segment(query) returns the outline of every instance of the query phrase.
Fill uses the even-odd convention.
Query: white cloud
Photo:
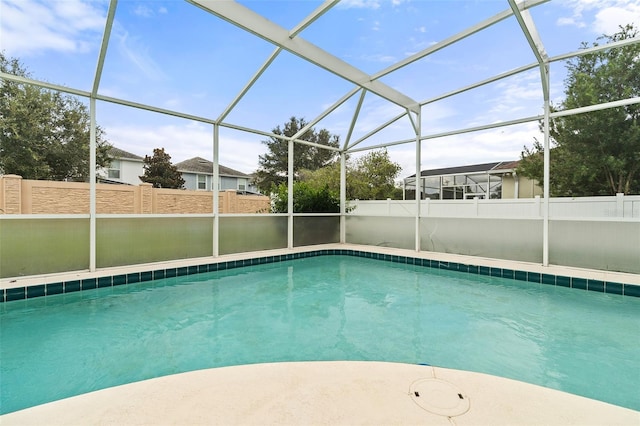
[[[398,60],[393,56],[389,55],[377,54],[372,54],[370,55],[365,55],[361,56],[361,59],[365,61],[381,63],[394,63]]]
[[[342,0],[338,5],[339,7],[348,8],[355,8],[378,9],[380,6],[380,0]]]
[[[519,160],[524,145],[531,146],[535,138],[542,139],[536,122],[507,127],[481,132],[463,134],[423,141],[421,148],[421,170],[425,170],[491,162]],[[415,146],[414,142],[405,144],[389,147],[388,150],[391,160],[398,163],[402,168],[399,180],[416,173]]]
[[[150,18],[159,14],[167,14],[168,12],[167,8],[162,6],[155,10],[148,6],[142,4],[138,4],[132,11],[133,14],[144,18]]]
[[[611,7],[600,10],[596,15],[594,26],[595,31],[599,34],[607,34],[609,35],[619,31],[619,27],[628,24],[634,24],[640,28],[640,3],[635,4],[629,4],[624,7]]]
[[[637,26],[640,26],[640,3],[636,0],[566,0],[563,5],[570,10],[571,16],[561,16],[556,23],[561,26],[572,25],[580,28],[587,27],[591,29],[597,34],[612,34],[618,31],[619,27],[624,25],[633,23]]]
[[[177,98],[174,98],[164,101],[163,106],[164,108],[172,110],[181,110],[181,108],[183,104],[182,99]]]
[[[491,124],[531,116],[542,114],[544,103],[540,75],[537,69],[486,85],[428,105],[429,108],[435,108],[436,116],[428,110],[423,110],[423,131],[431,134]],[[556,93],[557,87],[553,86],[553,93]]]
[[[366,133],[378,127],[403,112],[401,108],[385,100],[384,100],[374,98],[370,101],[365,100],[357,121],[355,129],[362,133]],[[403,121],[402,128],[409,123]],[[398,126],[397,121],[393,126]]]
[[[539,110],[542,106],[542,88],[540,75],[537,70],[522,74],[500,81],[495,86],[495,90],[491,92],[498,94],[487,101],[491,105],[488,111],[489,115],[495,114],[504,117],[505,112],[523,110],[533,102]]]
[[[441,132],[443,130],[442,123],[450,119],[454,118],[458,115],[458,111],[451,106],[447,105],[444,103],[434,103],[426,105],[422,108],[422,130],[423,134],[432,134]]]
[[[587,25],[583,22],[576,22],[576,18],[574,17],[561,17],[556,22],[558,26],[575,26],[581,28],[586,26]]]
[[[63,52],[86,52],[99,46],[106,19],[106,3],[102,1],[69,0],[61,2],[50,2],[38,0],[2,0],[2,13],[0,13],[0,26],[2,33],[0,40],[0,50],[6,51],[9,55],[24,56],[47,50],[51,50]]]
[[[415,152],[415,144],[409,142],[409,144],[391,147],[388,148],[389,157],[394,162],[398,163],[402,169],[401,170],[397,180],[401,180],[411,175],[415,174],[416,170]]]
[[[584,21],[583,13],[585,9],[589,10],[594,7],[598,0],[595,1],[591,0],[565,0],[562,5],[569,10],[572,16],[563,16],[559,18],[556,23],[562,26],[572,25],[580,28],[586,26],[586,23]]]
[[[349,8],[372,9],[376,10],[380,8],[383,3],[387,3],[394,7],[399,6],[408,1],[406,0],[342,0],[338,3],[338,7]]]
[[[132,10],[133,14],[139,16],[147,18],[153,16],[154,14],[153,10],[147,6],[145,5],[139,4]]]
[[[422,169],[429,169],[495,161],[517,160],[524,145],[531,146],[534,137],[539,137],[538,123],[528,123],[522,125],[500,128],[488,131],[464,134],[427,140],[422,143]],[[185,122],[185,124],[131,125],[106,125],[107,139],[117,147],[141,156],[152,154],[154,148],[164,147],[175,163],[197,156],[211,160],[213,132],[210,125],[196,122]],[[258,168],[258,156],[267,150],[260,142],[265,137],[238,132],[221,129],[220,142],[220,164],[250,174]],[[383,101],[363,108],[357,127],[358,131],[353,137],[351,142],[399,113],[394,106]],[[415,143],[388,147],[392,161],[398,162],[402,168],[400,179],[415,173]],[[430,134],[439,132],[436,126],[441,120],[451,117],[456,112],[437,105],[430,105],[425,108],[424,133]],[[382,139],[388,142],[409,139],[410,125],[405,117],[384,130]],[[337,131],[340,123],[333,123],[329,130]],[[358,146],[368,146],[367,140]],[[317,127],[324,127],[321,122]],[[343,123],[347,129],[348,123]]]
[[[174,164],[196,156],[212,160],[213,156],[213,133],[211,125],[195,122],[188,122],[183,125],[178,124],[156,125],[111,125],[106,128],[107,138],[110,143],[121,149],[141,156],[152,155],[153,148],[165,148]],[[251,173],[257,169],[258,155],[255,138],[249,136],[245,139],[223,136],[221,134],[220,147],[220,164],[247,173]],[[255,153],[254,158],[246,153]]]
[[[137,37],[132,37],[128,31],[117,22],[115,21],[112,32],[112,39],[117,42],[116,46],[120,54],[128,61],[141,71],[149,80],[156,81],[166,80],[168,78],[162,67],[157,64],[153,58],[148,45],[145,41]]]
[[[443,138],[428,140],[423,142],[422,151],[422,170],[499,161],[510,161],[519,159],[524,145],[531,146],[535,137],[541,138],[537,123],[527,123],[522,125],[499,128],[488,131],[456,135]],[[411,172],[406,175],[413,174],[414,165]]]
[[[258,169],[258,156],[265,153],[267,149],[265,145],[257,143],[255,139],[243,139],[237,138],[221,137],[220,146],[220,164],[248,174],[252,173]]]
[[[438,43],[437,41],[420,40],[413,37],[409,37],[406,48],[409,48],[404,53],[405,57],[411,56],[428,48]],[[429,56],[428,58],[424,60],[430,60]]]

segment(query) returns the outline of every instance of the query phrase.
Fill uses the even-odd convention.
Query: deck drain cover
[[[432,413],[449,417],[461,415],[467,412],[470,407],[470,401],[463,391],[451,383],[438,379],[423,379],[415,382],[411,385],[410,391],[410,395],[414,402],[422,408]]]

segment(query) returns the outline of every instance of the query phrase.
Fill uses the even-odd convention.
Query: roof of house
[[[195,157],[175,164],[176,168],[181,172],[206,174],[213,175],[213,162],[200,157]],[[248,178],[249,175],[239,171],[220,165],[219,166],[219,175],[224,176],[228,176]]]
[[[494,162],[460,166],[444,168],[425,170],[421,171],[421,176],[432,176],[453,175],[462,174],[485,173],[494,170],[509,170],[515,168],[520,161],[501,161],[499,162]],[[407,178],[415,177],[415,174],[413,174]]]
[[[517,161],[505,162],[501,163],[501,165],[500,165],[495,168],[496,170],[498,169],[502,170],[507,169],[509,170],[517,168],[520,162],[520,160],[515,160]]]
[[[135,154],[130,153],[114,146],[112,146],[109,150],[109,155],[114,158],[118,159],[122,159],[139,160],[143,162],[144,158]]]

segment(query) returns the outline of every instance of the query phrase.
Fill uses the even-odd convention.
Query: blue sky
[[[182,0],[119,1],[99,90],[100,94],[211,119],[218,118],[276,47]],[[343,0],[305,30],[299,36],[368,74],[375,74],[401,60],[509,8],[508,0]],[[19,58],[36,79],[90,91],[92,85],[109,2],[101,0],[0,0],[0,47],[6,55]],[[382,78],[382,82],[420,102],[536,60],[515,19],[510,18]],[[353,88],[352,84],[287,52],[282,52],[227,117],[227,123],[268,131],[297,115],[311,121]],[[423,107],[423,134],[432,134],[540,114],[543,106],[539,72],[535,70]],[[196,156],[212,159],[212,125],[98,101],[97,118],[111,144],[139,155],[151,154],[154,147],[164,147],[176,162]],[[591,43],[604,33],[611,34],[627,22],[640,26],[640,0],[552,0],[530,10],[549,57],[578,49],[583,41]],[[524,145],[530,145],[538,134],[537,122],[424,141],[421,161],[423,169],[517,159]],[[221,128],[220,164],[248,173],[255,171],[259,155],[265,152],[264,136]],[[286,1],[240,1],[240,3],[290,31],[322,2],[308,0]],[[372,94],[366,95],[351,141],[356,140],[403,110]],[[346,139],[359,96],[355,96],[316,125]],[[359,147],[412,138],[408,119],[402,119]],[[389,147],[391,158],[403,167],[401,178],[415,173],[414,144]],[[562,100],[565,63],[551,64],[551,98],[556,104]]]

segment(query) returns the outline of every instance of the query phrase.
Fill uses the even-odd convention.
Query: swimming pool
[[[107,387],[185,371],[222,366],[277,361],[340,360],[370,360],[421,363],[499,375],[582,395],[638,410],[640,403],[636,389],[639,380],[637,335],[640,331],[640,299],[612,294],[578,291],[560,286],[537,285],[527,282],[351,256],[325,255],[245,267],[11,302],[2,304],[2,333],[0,339],[1,409],[3,413]]]

